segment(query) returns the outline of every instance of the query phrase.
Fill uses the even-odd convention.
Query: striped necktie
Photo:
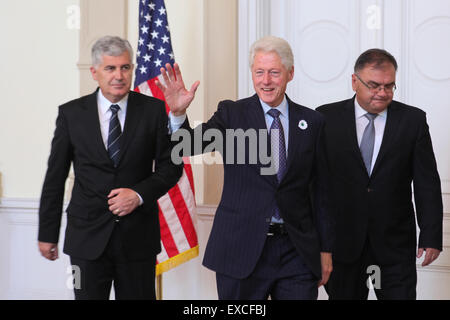
[[[277,170],[277,179],[279,183],[280,183],[286,171],[287,166],[286,163],[286,150],[284,132],[283,127],[281,121],[279,117],[281,113],[279,110],[273,108],[267,112],[269,115],[274,118],[270,128],[271,145],[273,158],[275,162]],[[278,206],[275,209],[274,217],[277,219],[281,219]],[[273,134],[273,130],[278,130],[278,135]]]
[[[115,167],[117,167],[119,161],[120,143],[120,138],[122,134],[120,123],[118,118],[118,114],[117,114],[120,109],[119,105],[111,105],[110,109],[112,113],[110,120],[109,126],[108,141],[108,152],[109,156],[113,162]]]

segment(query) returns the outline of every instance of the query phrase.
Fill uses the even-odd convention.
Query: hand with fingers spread
[[[424,261],[422,263],[422,267],[424,267],[430,264],[438,258],[440,254],[440,252],[438,249],[430,248],[420,248],[418,249],[417,258],[421,258],[425,250],[425,252],[426,252]]]
[[[154,82],[163,93],[167,103],[173,115],[178,116],[185,114],[186,110],[194,98],[195,97],[195,93],[200,83],[198,80],[191,87],[189,91],[185,87],[179,66],[176,62],[173,67],[169,63],[164,66],[167,67],[160,69],[162,76],[165,82],[164,84],[159,81]]]

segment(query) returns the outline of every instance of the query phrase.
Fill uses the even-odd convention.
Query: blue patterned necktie
[[[369,121],[364,131],[360,146],[360,148],[364,163],[367,171],[370,177],[374,146],[375,138],[375,132],[374,121],[378,114],[367,113],[364,115]]]
[[[118,114],[117,114],[120,109],[119,105],[111,105],[110,109],[112,113],[110,120],[109,126],[108,141],[108,153],[110,157],[113,162],[115,167],[117,167],[119,161],[120,143],[120,138],[122,134],[120,123],[118,118]]]
[[[281,121],[279,117],[281,113],[279,110],[273,108],[267,112],[269,115],[274,118],[270,128],[270,139],[271,143],[272,157],[275,162],[277,170],[277,179],[279,183],[280,183],[286,171],[286,150],[284,132],[283,127]],[[281,219],[278,206],[277,208],[276,206],[274,216],[277,219]],[[273,134],[274,130],[278,130],[278,134]]]

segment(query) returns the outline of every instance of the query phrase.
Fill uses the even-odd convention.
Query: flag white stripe
[[[190,247],[180,221],[177,214],[169,195],[167,194],[158,200],[162,213],[166,220],[167,225],[172,235],[172,237],[179,252],[182,252],[186,250],[190,249]]]
[[[153,94],[148,85],[147,82],[144,82],[142,83],[138,86],[140,93],[144,94],[148,96],[152,96],[153,98]]]
[[[196,221],[195,217],[196,213],[195,211],[196,207],[194,199],[195,199],[193,192],[191,188],[189,180],[185,170],[183,170],[183,174],[178,183],[178,186],[185,202],[194,225],[196,228]]]

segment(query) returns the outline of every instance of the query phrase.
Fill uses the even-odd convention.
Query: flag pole
[[[156,299],[159,300],[163,300],[163,283],[162,274],[156,276]]]

